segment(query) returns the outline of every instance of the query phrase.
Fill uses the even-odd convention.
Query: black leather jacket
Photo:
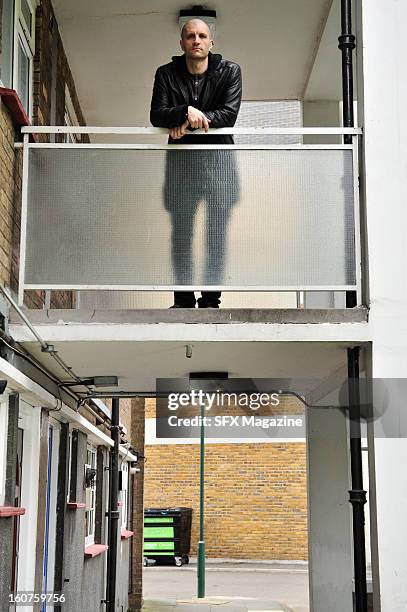
[[[239,64],[223,59],[221,55],[209,53],[207,74],[201,101],[199,108],[207,117],[210,121],[210,128],[234,127],[241,103],[242,89],[241,72]],[[158,68],[156,72],[150,112],[150,120],[153,126],[165,128],[179,127],[187,119],[187,108],[191,103],[187,83],[189,76],[184,55],[172,57],[172,62]],[[189,136],[173,141],[170,137],[168,143],[187,144],[233,144],[233,137],[227,135]]]

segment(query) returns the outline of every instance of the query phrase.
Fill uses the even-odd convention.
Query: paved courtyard
[[[230,612],[265,611],[265,610],[285,612],[309,612],[308,595],[308,572],[306,564],[279,564],[268,562],[243,562],[220,560],[208,560],[206,575],[206,599],[196,600],[197,579],[196,559],[191,559],[190,564],[181,567],[163,566],[155,566],[144,568],[144,612],[189,612],[195,609],[201,612],[213,612],[221,608]]]

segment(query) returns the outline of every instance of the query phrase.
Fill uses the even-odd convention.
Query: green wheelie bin
[[[149,561],[156,564],[174,564],[178,566],[189,563],[189,558],[191,534],[192,508],[179,507],[177,508],[149,508],[144,510],[144,566],[149,565]]]

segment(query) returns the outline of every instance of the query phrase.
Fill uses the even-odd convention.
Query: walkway
[[[144,601],[143,612],[220,612],[220,610],[230,612],[268,611],[281,612],[308,612],[308,573],[306,564],[279,564],[268,562],[242,562],[222,560],[207,560],[206,585],[206,599],[196,599],[196,560],[192,559],[190,565],[179,567],[145,567],[143,580],[144,588]]]

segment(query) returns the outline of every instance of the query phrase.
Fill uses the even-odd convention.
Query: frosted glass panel
[[[48,286],[133,286],[168,287],[176,285],[190,286],[257,287],[337,287],[355,284],[355,266],[352,150],[158,150],[52,149],[32,147],[30,151],[25,284]]]
[[[297,100],[283,100],[279,101],[242,101],[236,124],[236,128],[256,128],[260,127],[275,128],[289,128],[302,127],[302,113],[301,102]],[[237,144],[302,144],[302,135],[246,135],[236,134],[233,141]]]

